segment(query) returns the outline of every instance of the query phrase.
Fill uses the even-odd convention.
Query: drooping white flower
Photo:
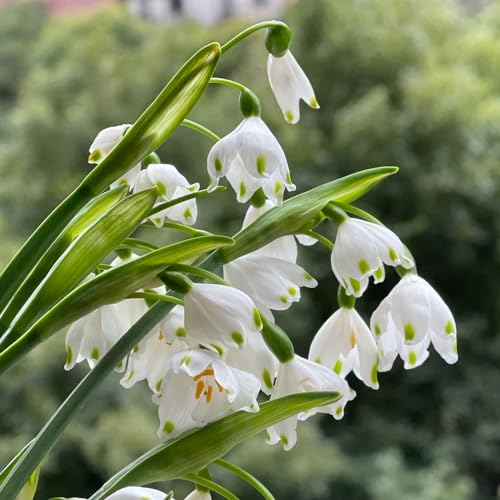
[[[452,364],[458,361],[456,324],[451,311],[436,291],[422,278],[413,274],[406,274],[372,314],[370,325],[379,349],[379,371],[386,371],[390,370],[398,353],[404,361],[405,368],[410,369],[421,365],[429,355],[428,348],[431,342],[435,349],[447,363]]]
[[[120,141],[127,131],[132,126],[129,124],[121,124],[123,125],[114,126],[103,129],[97,135],[89,148],[89,154],[88,163],[98,163],[107,156],[110,152]]]
[[[187,496],[186,496],[184,500],[211,500],[212,498],[210,492],[206,491],[202,491],[195,489]]]
[[[392,266],[401,266],[407,269],[414,267],[414,261],[407,255],[405,247],[397,235],[384,226],[363,220],[348,217],[339,224],[334,248],[331,255],[331,265],[334,273],[340,284],[345,288],[348,295],[361,296],[368,286],[369,277],[373,276],[375,283],[382,282],[385,277],[384,264]]]
[[[100,131],[92,143],[89,149],[88,163],[98,163],[103,160],[118,143],[122,138],[131,126],[130,123],[106,128]],[[109,186],[112,188],[122,185],[126,185],[130,188],[133,187],[140,172],[141,167],[140,163],[130,169]]]
[[[319,105],[314,93],[313,89],[308,78],[290,51],[288,49],[283,56],[279,57],[269,54],[267,65],[267,73],[269,82],[273,92],[287,122],[294,124],[298,122],[300,118],[300,99],[307,103],[311,108],[318,109]]]
[[[86,360],[90,368],[94,368],[97,363],[136,321],[147,311],[147,307],[143,299],[127,299],[118,303],[103,306],[97,309],[73,323],[67,333],[65,342],[67,357],[64,368],[69,371],[76,364]],[[116,369],[120,370],[125,369],[122,362]]]
[[[159,195],[156,205],[180,197],[199,190],[199,183],[190,184],[184,176],[171,164],[150,164],[145,170],[141,171],[136,181],[134,188],[134,192],[138,192],[155,187],[158,189]],[[151,216],[152,222],[159,227],[163,225],[165,217],[191,226],[196,222],[197,214],[197,208],[196,199],[191,199],[175,205]]]
[[[341,307],[320,327],[311,344],[308,359],[326,366],[342,377],[346,376],[351,370],[368,386],[374,389],[379,389],[377,371],[378,359],[377,346],[369,328],[354,308]]]
[[[233,368],[228,365],[213,352],[200,349],[191,349],[174,354],[170,359],[169,370],[161,386],[161,392],[152,399],[159,405],[159,415],[160,423],[159,436],[171,438],[186,430],[204,425],[218,419],[231,412],[241,410],[252,412],[258,411],[259,407],[256,399],[260,389],[260,384],[257,378],[251,374],[239,369]]]
[[[237,367],[256,376],[259,380],[261,384],[261,390],[268,395],[271,393],[278,370],[279,366],[279,361],[270,350],[267,346],[260,332],[247,335],[245,346],[240,349],[231,348],[223,350],[223,358],[229,365]]]
[[[323,366],[296,355],[292,360],[281,364],[271,398],[274,399],[291,394],[302,392],[321,391],[339,392],[341,398],[332,404],[316,408],[307,412],[302,412],[297,416],[291,417],[268,428],[267,433],[267,442],[271,444],[282,443],[285,450],[291,449],[295,444],[297,439],[296,428],[298,420],[304,420],[317,413],[324,413],[331,414],[336,420],[343,417],[345,404],[356,396],[355,392],[350,388],[345,380],[331,370]]]
[[[109,496],[107,496],[105,500],[165,500],[167,494],[159,490],[154,489],[150,488],[133,486],[129,486],[121,489],[113,493]],[[176,500],[172,498],[171,500]]]
[[[248,335],[258,334],[262,327],[262,323],[259,313],[251,299],[244,292],[229,286],[214,284],[194,283],[191,289],[184,297],[185,327],[188,336],[202,344],[217,346],[220,343],[236,347],[243,347]]]
[[[261,186],[267,196],[277,204],[281,204],[284,190],[293,191],[296,187],[292,184],[287,161],[282,148],[270,130],[259,116],[251,116],[244,119],[235,130],[221,139],[214,145],[209,153],[207,161],[207,167],[210,180],[209,190],[213,190],[218,184],[220,178],[227,176],[230,183],[237,195],[237,200],[242,203],[248,201]]]

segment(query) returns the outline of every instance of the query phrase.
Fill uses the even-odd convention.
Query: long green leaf
[[[102,305],[109,304],[122,300],[140,288],[152,286],[158,274],[170,265],[197,257],[202,253],[208,252],[214,249],[234,244],[234,240],[224,236],[202,236],[176,243],[147,254],[131,262],[109,270],[82,284],[63,299],[36,322],[27,332],[0,354],[0,373],[6,370],[33,348],[67,325]]]
[[[77,238],[59,258],[16,317],[4,336],[18,338],[24,329],[38,314],[42,313],[83,279],[115,248],[126,238],[130,235],[147,215],[155,202],[157,197],[156,190],[147,190],[128,197],[111,207],[108,211]]]
[[[304,411],[320,406],[332,403],[340,398],[340,394],[335,392],[311,392],[290,395],[262,404],[259,413],[236,412],[174,441],[157,446],[121,470],[92,495],[89,500],[101,500],[116,490],[129,485],[141,485],[153,482],[170,480],[181,477],[188,473],[197,472],[224,455],[239,443],[264,430],[268,427],[280,421]]]
[[[14,499],[42,460],[52,447],[76,413],[80,410],[92,392],[118,364],[151,329],[155,327],[171,309],[174,305],[164,302],[158,302],[143,315],[98,363],[95,368],[88,373],[57,410],[32,442],[16,461],[12,466],[4,482],[0,484],[0,499]]]
[[[193,107],[205,89],[214,71],[220,55],[220,46],[215,42],[204,47],[190,58],[166,86],[154,101],[139,118],[116,147],[48,217],[35,231],[0,275],[0,310],[3,309],[16,289],[67,223],[84,205],[119,177],[157,148],[182,121]]]
[[[279,237],[300,232],[318,217],[323,207],[330,201],[350,202],[360,197],[386,177],[392,175],[397,172],[399,168],[387,166],[363,170],[317,187],[295,196],[286,201],[282,207],[275,207],[267,212],[253,223],[247,226],[234,236],[236,242],[234,246],[217,252],[224,262],[228,262],[259,248]]]
[[[106,192],[92,200],[76,215],[60,235],[56,239],[43,256],[37,263],[26,279],[18,289],[0,317],[0,332],[4,332],[8,327],[19,310],[28,299],[31,294],[36,287],[43,279],[59,257],[66,250],[70,244],[116,203],[125,196],[128,187],[122,186]],[[0,341],[0,348],[4,347]]]

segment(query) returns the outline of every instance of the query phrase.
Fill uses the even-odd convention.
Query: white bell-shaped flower
[[[271,398],[274,399],[294,393],[317,391],[328,391],[337,392],[341,395],[340,399],[330,405],[322,406],[289,418],[270,427],[267,431],[267,442],[271,444],[282,443],[285,450],[291,449],[295,444],[297,439],[296,428],[298,420],[304,420],[317,413],[324,413],[331,414],[336,420],[343,417],[345,404],[356,396],[355,392],[350,388],[345,380],[331,370],[319,364],[315,363],[296,355],[292,360],[281,364]]]
[[[311,344],[308,359],[326,366],[342,377],[346,376],[351,370],[368,386],[377,390],[379,386],[377,374],[378,358],[377,346],[369,328],[354,308],[341,307],[320,327]]]
[[[159,204],[188,194],[199,190],[199,183],[190,184],[185,177],[177,170],[175,166],[167,164],[150,164],[145,170],[141,171],[136,181],[134,188],[134,192],[138,192],[155,187],[158,189],[159,195],[157,202]],[[159,227],[163,225],[165,217],[166,218],[189,225],[196,223],[197,213],[197,206],[196,199],[190,199],[159,212],[150,217],[153,223]]]
[[[300,99],[307,103],[311,108],[318,109],[319,105],[314,93],[312,86],[308,78],[290,51],[288,49],[283,56],[279,57],[269,54],[267,65],[267,73],[269,82],[278,104],[287,122],[294,124],[298,122],[300,118]]]
[[[89,148],[89,154],[88,163],[98,163],[104,159],[122,138],[131,126],[130,124],[121,124],[123,125],[114,126],[103,129],[97,135]]]
[[[160,437],[171,438],[189,429],[203,426],[226,415],[231,412],[241,410],[255,413],[259,409],[257,398],[260,388],[260,384],[257,378],[251,374],[239,369],[233,368],[228,365],[213,352],[200,349],[191,349],[174,354],[170,359],[169,370],[162,384],[160,393],[152,398],[159,406],[159,414],[160,424],[159,433]]]
[[[237,367],[256,376],[259,380],[261,384],[261,390],[270,396],[279,367],[279,361],[270,350],[267,346],[261,334],[262,333],[254,333],[246,336],[246,343],[244,347],[240,349],[230,348],[221,350],[224,359],[229,365]]]
[[[236,193],[239,202],[246,202],[261,187],[269,198],[273,199],[277,204],[281,204],[284,190],[292,191],[296,189],[291,180],[288,164],[283,149],[267,126],[259,116],[251,116],[244,119],[235,130],[221,139],[214,145],[209,153],[207,161],[207,167],[210,180],[209,190],[213,190],[218,184],[220,178],[227,176],[230,183]]]
[[[457,333],[455,321],[450,310],[438,293],[422,278],[414,274],[406,274],[372,314],[370,325],[378,346],[379,354],[379,371],[386,371],[390,370],[398,353],[404,361],[405,368],[410,369],[421,365],[429,355],[428,348],[431,342],[436,350],[447,363],[452,364],[458,360],[457,347]]]
[[[244,346],[247,335],[257,335],[262,328],[262,322],[258,311],[251,299],[243,292],[233,287],[215,284],[194,283],[189,292],[184,295],[185,326],[187,335],[201,344],[211,345],[220,343],[239,348]]]
[[[105,498],[105,500],[165,500],[167,494],[159,490],[154,489],[150,488],[133,486],[129,486],[121,489],[113,493]],[[176,500],[172,498],[171,500]]]
[[[118,303],[103,306],[97,309],[73,323],[67,333],[65,342],[67,357],[64,368],[69,371],[76,364],[86,360],[90,368],[94,368],[97,363],[123,335],[148,309],[143,299],[128,299]],[[117,368],[119,371],[124,369],[123,361]]]
[[[375,283],[382,282],[385,277],[384,264],[392,266],[401,266],[407,269],[414,267],[414,262],[407,254],[405,247],[397,235],[384,226],[363,220],[348,217],[339,224],[334,247],[331,256],[331,264],[333,272],[341,285],[345,288],[348,295],[359,297],[363,294],[368,285],[369,277],[373,276]]]
[[[131,126],[130,123],[106,128],[100,131],[92,143],[89,149],[88,163],[98,163],[103,160],[118,143],[122,138]],[[141,167],[139,163],[130,169],[123,175],[111,184],[110,187],[113,188],[123,185],[127,185],[130,189],[133,187],[140,172]]]

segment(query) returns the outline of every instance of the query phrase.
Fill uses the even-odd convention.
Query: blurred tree
[[[265,79],[266,56],[261,37],[247,41],[224,58],[217,74],[242,81],[262,96],[264,115],[286,150],[295,180],[300,190],[359,169],[385,164],[399,164],[401,171],[361,202],[402,236],[418,259],[419,271],[447,298],[459,321],[461,362],[450,368],[435,354],[420,369],[405,373],[398,363],[392,372],[381,375],[381,391],[373,392],[352,381],[359,395],[340,424],[321,419],[321,427],[303,423],[298,448],[287,454],[256,439],[234,452],[234,459],[267,482],[278,498],[423,499],[494,499],[500,476],[500,396],[496,387],[500,371],[500,307],[495,281],[500,271],[500,167],[500,6],[493,4],[472,17],[444,2],[400,0],[317,0],[313,4],[299,1],[284,18],[294,29],[293,51],[315,86],[322,110],[305,110],[299,125],[285,125]],[[185,59],[200,45],[213,39],[223,40],[244,25],[237,20],[211,30],[188,24],[161,26],[133,19],[120,10],[108,10],[96,16],[50,21],[36,42],[27,75],[21,79],[18,102],[8,118],[0,151],[0,213],[16,237],[24,236],[87,171],[86,150],[95,133],[104,126],[133,121]],[[42,475],[40,499],[53,494],[85,494],[154,441],[155,409],[144,386],[131,392],[119,389],[113,377],[56,448]],[[39,426],[74,383],[76,374],[62,374],[63,357],[47,349],[26,373],[21,368],[0,381],[5,410],[0,421],[0,459],[5,461]],[[303,263],[322,284],[278,320],[289,330],[303,355],[314,332],[335,308],[336,288],[324,249],[315,247],[303,252]],[[161,149],[162,158],[179,166],[190,180],[203,180],[209,142],[187,130],[178,130]],[[229,89],[210,89],[193,114],[223,136],[238,122],[237,94]],[[234,206],[232,193],[225,193],[212,200],[202,200],[204,221],[217,216],[218,226],[237,230],[244,208]],[[366,317],[395,282],[393,274],[358,303]],[[28,377],[41,386],[39,395],[25,390]],[[71,485],[64,478],[77,462],[79,474]],[[234,483],[242,498],[252,499],[254,494]],[[26,396],[20,406],[19,391]]]

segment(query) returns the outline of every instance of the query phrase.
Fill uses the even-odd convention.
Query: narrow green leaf
[[[44,255],[37,263],[26,279],[18,289],[0,317],[0,333],[4,332],[8,327],[20,309],[26,302],[33,291],[46,275],[55,262],[71,243],[94,223],[99,218],[122,198],[127,194],[127,187],[119,187],[104,193],[90,201],[72,220],[60,235],[55,240]],[[0,348],[3,348],[5,344],[0,343]]]
[[[205,89],[214,71],[220,55],[220,46],[215,42],[201,49],[188,60],[136,122],[128,131],[124,138],[113,150],[47,218],[35,231],[0,275],[0,311],[6,305],[13,293],[68,222],[85,204],[123,174],[157,148],[183,120],[198,100]]]
[[[40,470],[40,466],[35,469],[35,470],[30,476],[28,480],[21,490],[15,500],[33,500],[37,488]]]
[[[233,239],[223,236],[203,236],[182,241],[149,253],[135,260],[104,272],[77,287],[44,315],[22,336],[0,354],[0,374],[7,369],[30,350],[65,326],[97,308],[103,305],[117,302],[127,297],[139,288],[147,288],[155,285],[155,279],[159,273],[171,264],[195,258],[201,254],[223,246],[228,246],[234,243]]]
[[[5,335],[16,338],[23,333],[23,329],[39,314],[43,312],[84,278],[116,247],[126,238],[130,235],[146,216],[156,200],[157,195],[155,190],[147,190],[128,197],[124,199],[112,207],[107,212],[71,243],[67,249],[56,262],[30,298],[13,321]]]
[[[101,500],[114,491],[129,485],[142,485],[157,481],[166,481],[181,477],[187,474],[197,472],[224,455],[239,443],[264,430],[268,427],[289,417],[316,407],[330,404],[339,399],[341,394],[334,392],[311,392],[291,395],[263,403],[258,413],[237,412],[221,419],[171,442],[161,444],[143,455],[120,471],[91,496],[89,500]]]
[[[38,435],[26,448],[26,452],[20,452],[12,464],[4,481],[0,483],[0,499],[8,499],[15,498],[29,478],[32,473],[52,447],[71,420],[79,411],[95,388],[106,379],[106,377],[135,345],[162,320],[165,315],[172,309],[173,305],[165,302],[158,302],[141,317],[99,362],[94,369],[87,374],[48,421]]]
[[[398,167],[378,167],[361,171],[322,185],[288,199],[282,206],[271,209],[253,223],[243,229],[234,236],[236,242],[234,246],[217,252],[224,262],[228,262],[259,248],[279,237],[300,232],[319,217],[322,208],[330,201],[336,201],[348,203],[360,197],[386,177],[397,173]]]

